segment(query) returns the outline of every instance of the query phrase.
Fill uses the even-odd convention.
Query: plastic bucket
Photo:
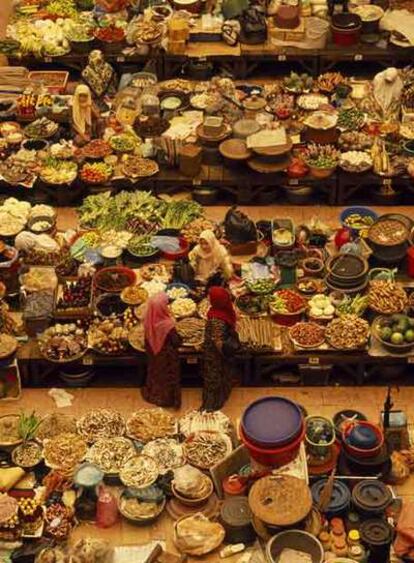
[[[296,458],[305,434],[305,428],[303,424],[302,430],[298,437],[296,438],[289,444],[279,448],[271,449],[261,448],[251,443],[245,436],[241,427],[239,429],[241,441],[243,442],[248,450],[251,457],[260,464],[265,466],[280,467],[289,463]]]

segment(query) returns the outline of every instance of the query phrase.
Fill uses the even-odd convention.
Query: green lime
[[[382,327],[380,334],[381,338],[385,341],[389,341],[391,339],[392,333],[392,329],[389,327],[384,327],[383,329]]]
[[[408,330],[409,326],[409,323],[407,318],[401,318],[398,323],[397,325],[398,329],[397,331],[403,333]]]
[[[404,340],[404,337],[402,333],[398,332],[394,332],[391,337],[391,343],[397,345],[399,345],[403,344]]]
[[[412,329],[410,329],[405,332],[404,337],[407,342],[414,342],[414,330]]]

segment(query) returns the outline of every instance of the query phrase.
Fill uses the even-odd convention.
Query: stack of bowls
[[[379,474],[386,474],[389,469],[390,461],[388,452],[384,442],[384,436],[380,427],[370,422],[356,420],[351,423],[343,425],[341,437],[343,446],[342,453],[342,461],[350,471],[354,474],[367,476]]]
[[[329,288],[335,290],[339,290],[345,293],[352,293],[362,290],[366,285],[368,281],[368,277],[369,266],[367,260],[361,256],[350,254],[338,254],[328,259],[326,266],[327,275],[325,281]]]
[[[286,398],[276,396],[274,397],[265,397],[252,402],[245,410],[241,418],[240,435],[242,441],[248,450],[251,457],[261,465],[275,467],[280,467],[289,463],[296,458],[305,434],[305,428],[302,411],[296,403]]]

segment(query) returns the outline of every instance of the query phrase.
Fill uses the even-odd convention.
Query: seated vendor
[[[89,87],[85,85],[78,85],[74,93],[72,111],[72,124],[75,135],[74,137],[74,141],[77,146],[81,146],[87,143],[96,135],[100,116],[92,101],[91,93]]]
[[[196,281],[206,285],[218,284],[229,281],[233,275],[233,268],[230,257],[226,249],[217,239],[212,230],[207,230],[202,232],[199,238],[199,242],[189,254],[190,263],[194,270]]]

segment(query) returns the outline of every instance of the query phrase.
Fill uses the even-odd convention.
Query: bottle
[[[355,512],[349,512],[346,522],[346,527],[348,532],[354,529],[359,530],[360,520],[359,515]]]
[[[338,557],[343,557],[347,556],[348,552],[348,548],[345,539],[341,538],[338,538],[334,541],[333,546],[333,550]]]
[[[350,546],[355,545],[359,545],[360,543],[360,535],[358,530],[354,529],[355,530],[350,530],[348,534],[348,545]]]
[[[116,498],[114,496],[110,491],[110,490],[104,487],[100,487],[99,489],[97,505],[96,526],[103,528],[107,528],[113,526],[117,522],[118,518],[118,511]]]
[[[334,517],[336,518],[332,518],[330,522],[331,529],[334,530],[334,529],[340,531],[342,534],[344,531],[344,523],[342,519],[338,517]]]
[[[366,560],[366,554],[364,548],[360,545],[351,545],[348,550],[348,556],[353,560],[357,562],[365,562]]]
[[[325,531],[322,531],[319,535],[319,539],[322,545],[325,552],[329,551],[331,548],[331,538],[329,533]]]

